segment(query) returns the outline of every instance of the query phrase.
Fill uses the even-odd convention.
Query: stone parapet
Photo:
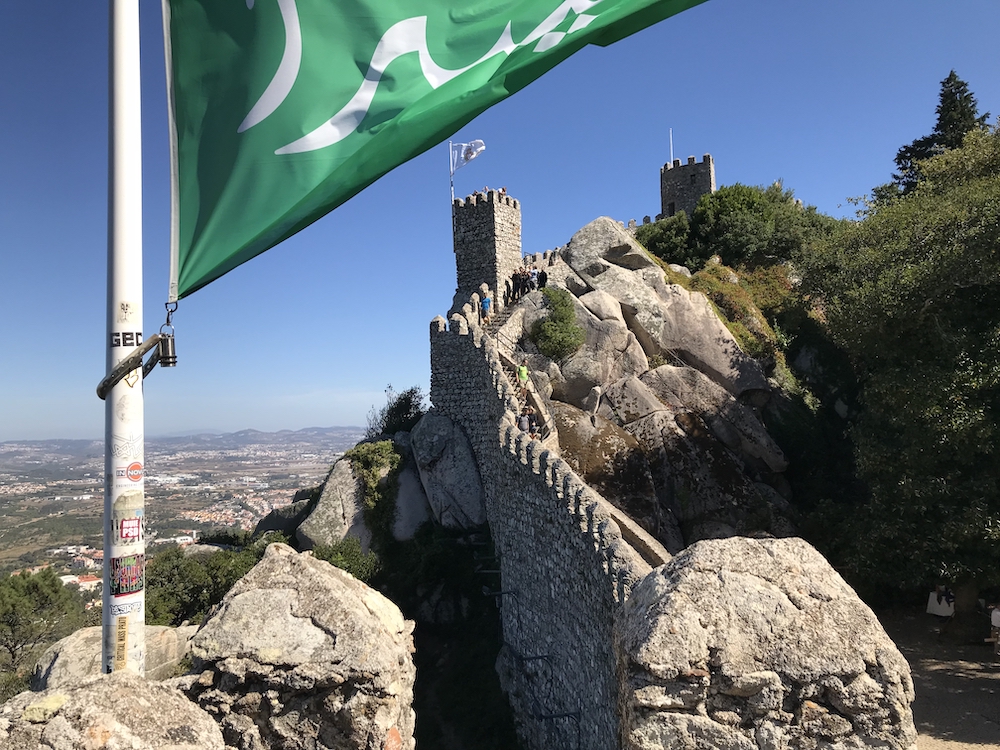
[[[542,749],[560,746],[615,748],[619,732],[618,693],[612,637],[613,616],[634,586],[652,569],[626,541],[602,498],[579,477],[561,457],[515,427],[519,403],[495,347],[479,323],[471,301],[447,320],[439,316],[431,322],[431,402],[464,429],[472,447],[482,476],[487,517],[500,560],[501,580],[496,595],[502,607],[504,646],[498,668],[519,724],[519,731],[525,747]],[[577,731],[582,742],[565,744]]]

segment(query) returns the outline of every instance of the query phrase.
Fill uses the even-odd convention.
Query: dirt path
[[[957,644],[938,640],[937,629],[940,623],[930,614],[879,613],[880,620],[910,664],[917,696],[913,706],[914,719],[919,736],[918,750],[1000,750],[1000,660],[994,658],[990,644]]]

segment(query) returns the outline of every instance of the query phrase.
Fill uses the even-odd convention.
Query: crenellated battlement
[[[480,324],[478,313],[479,292],[472,292],[447,319],[437,316],[430,324],[431,364],[431,400],[435,408],[460,425],[470,442],[482,477],[486,511],[501,570],[501,589],[509,593],[500,604],[505,648],[501,653],[501,677],[520,723],[526,747],[549,748],[552,725],[543,716],[577,716],[581,736],[592,737],[594,747],[618,746],[618,691],[612,642],[612,617],[634,586],[653,569],[627,540],[625,528],[613,516],[615,509],[583,480],[557,452],[516,427],[520,405],[515,389],[503,367],[499,350]],[[540,687],[528,657],[547,653],[545,684]]]
[[[523,263],[526,267],[535,266],[553,266],[559,259],[559,255],[561,248],[554,250],[546,250],[540,253],[530,254],[523,255]]]
[[[454,199],[453,205],[456,211],[467,208],[487,204],[497,204],[504,205],[519,210],[520,206],[519,201],[511,196],[496,190],[489,190],[484,192],[482,191],[471,194],[464,199],[458,198]]]
[[[697,162],[695,156],[689,156],[685,164],[684,165],[680,159],[674,159],[673,162],[669,162],[665,163],[661,170],[670,170],[676,168],[698,165],[701,165],[703,169],[707,166],[712,166],[714,163],[711,155],[707,153],[703,155],[703,159],[701,162]]]

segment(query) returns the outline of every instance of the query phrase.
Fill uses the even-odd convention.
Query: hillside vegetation
[[[997,450],[1000,388],[1000,130],[986,127],[963,83],[952,74],[942,84],[939,122],[922,159],[906,160],[914,145],[902,148],[906,175],[874,190],[874,198],[863,202],[856,221],[836,220],[798,202],[779,183],[763,188],[734,184],[702,198],[690,219],[682,214],[638,228],[636,237],[665,264],[682,263],[695,273],[690,279],[668,270],[669,280],[708,295],[746,352],[768,363],[783,390],[782,403],[765,415],[792,463],[789,473],[808,536],[864,595],[882,600],[915,594],[942,582],[959,590],[959,608],[973,606],[978,591],[1000,583],[1000,457]],[[968,128],[962,139],[941,135],[956,121]],[[969,111],[955,117],[956,96]]]

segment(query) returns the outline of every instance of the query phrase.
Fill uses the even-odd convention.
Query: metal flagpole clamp
[[[133,371],[141,367],[143,379],[159,364],[164,367],[175,367],[177,362],[172,321],[172,314],[177,310],[177,302],[166,303],[167,313],[166,323],[160,328],[160,332],[149,337],[118,364],[97,386],[97,395],[103,401],[113,387]],[[143,364],[143,356],[155,347],[156,349],[150,359]]]
[[[172,316],[178,307],[178,303],[176,301],[166,303],[165,306],[167,311],[165,324],[159,330],[160,340],[157,353],[160,364],[164,367],[175,367],[177,363],[174,335],[174,329],[172,323]]]

